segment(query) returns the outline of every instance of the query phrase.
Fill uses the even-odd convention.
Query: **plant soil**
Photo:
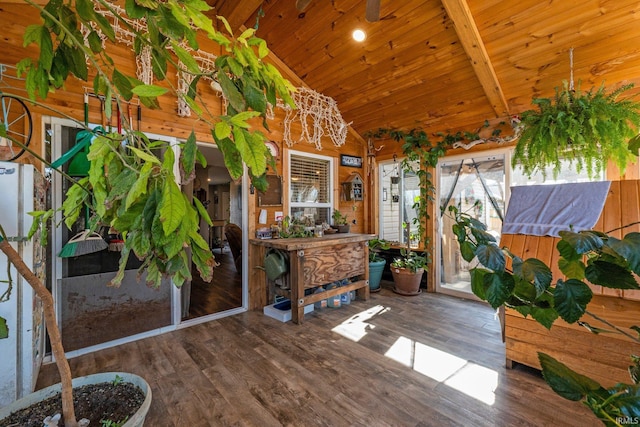
[[[90,419],[89,427],[105,425],[101,422],[110,421],[119,425],[132,416],[141,406],[145,398],[144,394],[140,388],[130,383],[123,382],[116,384],[112,382],[103,382],[105,383],[91,384],[73,389],[75,411],[77,420],[84,418]],[[7,418],[0,420],[0,427],[11,427],[15,426],[26,427],[42,427],[45,418],[62,412],[62,407],[60,394],[36,403],[26,408],[13,413]],[[65,426],[62,419],[58,426]]]

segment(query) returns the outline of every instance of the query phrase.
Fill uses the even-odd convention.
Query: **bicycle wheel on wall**
[[[22,100],[11,95],[3,94],[0,97],[0,161],[11,161],[16,159],[22,155],[30,142],[32,134],[32,120],[31,115],[26,105]]]

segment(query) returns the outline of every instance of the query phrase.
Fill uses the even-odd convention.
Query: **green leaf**
[[[168,92],[168,89],[155,85],[146,85],[142,84],[144,85],[139,85],[132,88],[132,92],[136,95],[143,97],[155,98],[159,96],[163,95]]]
[[[127,147],[139,158],[147,162],[149,162],[155,164],[161,164],[160,160],[156,157],[155,156],[137,148],[132,146]]]
[[[586,395],[602,388],[599,383],[583,375],[577,373],[547,354],[542,353],[538,353],[538,357],[542,368],[542,373],[545,380],[550,387],[558,394],[566,399],[574,401],[579,401]]]
[[[464,260],[468,262],[471,262],[474,258],[475,257],[476,245],[468,241],[462,241],[464,242],[460,243],[460,248],[461,254]]]
[[[554,292],[554,305],[558,313],[562,319],[569,323],[573,323],[579,320],[585,312],[587,304],[591,301],[593,294],[590,288],[584,283],[578,280],[572,279],[567,280],[566,282],[560,279],[556,285]]]
[[[234,131],[234,138],[238,132],[244,135],[246,145],[242,146],[237,146],[242,156],[242,159],[250,169],[252,176],[261,176],[266,172],[267,162],[268,150],[265,144],[265,139],[263,134],[258,131],[250,132],[236,128]]]
[[[560,239],[557,244],[556,247],[561,257],[568,261],[580,260],[583,256],[577,252],[571,244],[568,241]]]
[[[246,107],[245,101],[241,93],[231,79],[223,72],[218,72],[217,74],[218,80],[223,90],[225,96],[235,111],[244,111]]]
[[[510,274],[494,272],[496,273],[489,273],[485,274],[483,279],[486,290],[487,301],[493,308],[497,308],[505,303],[512,294],[515,287],[515,282],[513,278]]]
[[[179,187],[174,181],[167,179],[164,184],[162,195],[162,200],[159,207],[160,219],[164,233],[167,236],[176,230],[182,221],[182,218],[186,212],[185,199]]]
[[[172,48],[175,53],[180,61],[184,64],[186,68],[190,73],[197,74],[201,72],[200,68],[197,62],[190,52],[183,48],[175,42],[172,42]]]
[[[0,339],[4,339],[8,338],[9,331],[7,323],[5,318],[1,317],[0,318]]]
[[[576,260],[569,260],[562,258],[558,261],[559,270],[569,278],[571,278],[579,280],[583,280],[585,277],[585,265],[580,259]]]
[[[479,262],[485,267],[494,271],[499,272],[504,271],[506,264],[506,259],[504,254],[501,248],[494,244],[482,244],[477,247],[475,253],[478,258]]]
[[[193,172],[195,168],[196,152],[198,150],[196,141],[196,137],[194,131],[192,131],[184,144],[182,151],[180,160],[185,176],[190,176]]]
[[[95,54],[99,54],[102,50],[102,41],[100,37],[97,32],[93,31],[91,31],[88,36],[87,38],[91,51]]]
[[[209,226],[213,226],[212,220],[211,219],[206,209],[203,205],[198,199],[194,197],[193,201],[200,216]]]
[[[540,296],[551,284],[552,276],[551,270],[540,260],[533,258],[529,258],[522,263],[521,268],[522,276],[527,282],[532,282],[536,290],[536,296]]]
[[[630,269],[636,274],[640,274],[640,233],[633,232],[624,236],[624,237],[621,241],[610,236],[607,242],[608,246],[612,248],[617,253],[626,259]]]
[[[591,283],[615,289],[640,289],[640,288],[631,272],[625,268],[616,264],[599,260],[595,260],[588,265],[585,270],[585,276]]]
[[[133,87],[132,83],[127,76],[123,74],[118,70],[114,68],[112,76],[112,80],[117,89],[125,100],[129,101],[134,96],[132,91]]]
[[[140,196],[145,195],[147,191],[148,180],[154,163],[147,162],[141,167],[140,174],[137,179],[131,187],[127,195],[126,199],[125,208],[128,209],[131,205],[139,200]]]
[[[78,15],[85,22],[93,21],[95,16],[94,8],[93,2],[89,0],[76,0],[76,11]]]
[[[558,317],[556,310],[552,308],[540,308],[535,306],[531,307],[530,314],[534,320],[535,320],[547,329],[550,330],[553,324]]]
[[[214,130],[216,138],[221,139],[228,138],[231,134],[232,127],[226,122],[227,121],[222,120],[218,122],[217,122],[214,128]]]
[[[563,241],[567,242],[578,254],[583,254],[600,249],[603,245],[603,241],[596,233],[588,231],[575,232],[569,231],[560,231],[559,234]]]
[[[266,97],[263,91],[257,87],[253,80],[248,77],[248,74],[245,74],[242,79],[243,81],[243,94],[248,106],[252,109],[263,114],[266,114],[267,102]]]
[[[235,180],[241,177],[244,172],[242,158],[235,144],[228,138],[219,139],[215,137],[215,132],[213,132],[214,138],[218,147],[222,152],[225,164],[233,180]]]
[[[479,298],[484,301],[488,300],[487,299],[485,282],[484,281],[484,276],[490,272],[486,270],[479,268],[474,268],[470,270],[471,288],[473,293]]]

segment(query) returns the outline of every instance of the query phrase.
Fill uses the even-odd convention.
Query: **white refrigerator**
[[[2,358],[0,365],[0,407],[33,392],[45,350],[44,323],[41,301],[35,295],[30,285],[11,267],[12,289],[11,294],[7,301],[0,302],[0,317],[6,319],[9,331],[9,338],[0,339],[0,354]],[[46,253],[38,235],[29,240],[25,240],[32,223],[32,219],[28,212],[44,209],[46,192],[43,176],[31,165],[24,165],[8,162],[0,162],[0,222],[10,243],[22,257],[24,261],[44,283],[45,279]],[[7,257],[0,250],[0,294],[4,293],[8,288]]]

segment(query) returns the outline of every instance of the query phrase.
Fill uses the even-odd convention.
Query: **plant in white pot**
[[[380,285],[384,268],[387,260],[380,255],[381,250],[388,250],[390,247],[390,242],[383,239],[374,238],[368,241],[369,251],[369,287],[371,292],[379,292],[381,288]]]
[[[202,13],[212,9],[202,0],[127,2],[123,9],[106,0],[80,0],[69,3],[53,0],[43,7],[31,2],[40,12],[43,24],[29,26],[25,33],[25,44],[35,43],[39,48],[39,56],[26,58],[16,66],[26,77],[26,87],[32,102],[40,103],[52,91],[61,89],[70,76],[83,80],[93,78],[93,92],[105,100],[105,114],[110,117],[113,101],[125,112],[124,104],[135,96],[147,108],[157,108],[159,96],[176,96],[196,114],[198,120],[207,124],[224,157],[225,164],[234,180],[241,176],[246,164],[253,186],[262,190],[266,189],[265,171],[270,155],[265,143],[266,137],[248,122],[257,117],[265,124],[268,106],[275,106],[277,95],[294,108],[290,93],[292,87],[273,66],[262,61],[268,53],[265,41],[254,36],[255,29],[248,29],[235,38],[225,19],[220,17],[225,32],[216,31],[212,21]],[[94,134],[87,155],[90,165],[88,175],[73,184],[61,209],[67,225],[73,224],[88,205],[93,223],[112,227],[123,235],[124,244],[118,273],[110,284],[117,287],[122,280],[127,260],[132,254],[142,260],[140,274],[145,274],[147,285],[157,287],[163,277],[170,277],[177,287],[191,278],[191,263],[187,251],[204,280],[211,279],[215,260],[207,243],[197,232],[201,217],[211,225],[208,213],[197,199],[190,200],[179,188],[195,177],[195,162],[206,163],[197,146],[194,132],[178,147],[160,146],[133,129],[128,120],[123,120],[123,132]],[[63,418],[66,427],[78,427],[72,396],[72,377],[56,323],[53,299],[50,292],[24,263],[3,234],[0,238],[0,249],[43,301],[45,319],[54,357],[61,376]],[[135,54],[148,53],[152,64],[153,79],[164,85],[146,84],[117,66],[109,51],[117,42],[120,29],[132,34]],[[197,83],[204,79],[217,80],[228,103],[225,115],[212,114],[196,90]],[[222,53],[216,58],[214,69],[206,68],[194,58],[193,52],[204,37],[221,46]],[[186,76],[190,83],[186,90],[180,91],[166,79],[168,68]],[[52,212],[34,212],[35,224],[46,222],[52,216]],[[0,117],[0,136],[20,145],[8,135]]]

